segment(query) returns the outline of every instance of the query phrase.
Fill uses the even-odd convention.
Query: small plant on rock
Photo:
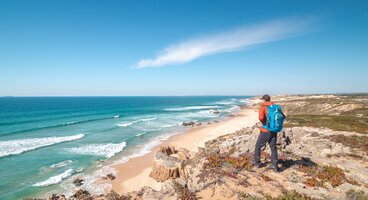
[[[331,186],[335,187],[341,185],[344,181],[348,183],[348,179],[345,176],[345,175],[344,171],[340,168],[332,166],[317,166],[311,167],[305,166],[301,166],[300,168],[299,166],[299,171],[306,173],[306,174],[309,177],[303,182],[307,185],[312,187],[319,186],[323,186],[326,182],[330,184]]]
[[[176,182],[173,183],[173,184],[175,192],[177,193],[178,199],[183,200],[195,200],[197,199],[196,194],[188,189],[187,187],[180,184]]]

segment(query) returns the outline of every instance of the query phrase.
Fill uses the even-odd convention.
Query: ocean
[[[4,97],[0,98],[0,199],[21,199],[25,197],[41,197],[50,192],[71,190],[73,186],[72,181],[73,177],[80,175],[87,177],[85,183],[93,182],[98,174],[110,172],[105,166],[112,163],[125,162],[130,158],[148,153],[155,146],[173,134],[179,134],[188,129],[180,124],[188,121],[207,122],[222,119],[240,110],[239,106],[247,103],[248,96],[179,96],[177,97]],[[96,191],[93,184],[84,186]],[[220,111],[219,114],[212,112],[216,110]],[[104,189],[100,187],[101,193]]]

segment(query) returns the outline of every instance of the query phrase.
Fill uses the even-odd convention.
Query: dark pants
[[[277,141],[277,133],[265,132],[261,132],[257,140],[255,147],[254,157],[254,161],[256,164],[260,164],[261,163],[260,158],[261,152],[261,148],[266,145],[267,142],[270,146],[271,152],[271,157],[272,165],[276,167],[277,166],[278,158],[276,145]]]

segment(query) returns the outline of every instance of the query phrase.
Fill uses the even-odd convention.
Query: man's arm
[[[262,106],[259,111],[259,120],[263,123],[261,124],[265,124],[266,120],[265,108],[267,107],[263,106]]]

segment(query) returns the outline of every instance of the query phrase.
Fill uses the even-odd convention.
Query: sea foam
[[[69,177],[72,175],[73,171],[72,169],[69,169],[67,170],[61,174],[54,176],[53,176],[46,180],[45,181],[39,182],[33,185],[34,186],[47,186],[51,185],[56,184]]]
[[[108,158],[112,157],[117,153],[121,152],[126,146],[126,142],[121,142],[123,143],[114,144],[116,143],[95,144],[90,144],[78,147],[69,148],[66,150],[72,153],[89,155],[102,156]]]
[[[72,163],[74,161],[70,160],[66,160],[55,164],[50,165],[50,168],[58,168],[66,166]]]
[[[122,127],[126,127],[134,124],[139,122],[143,122],[155,120],[158,118],[143,118],[145,119],[141,119],[134,121],[130,122],[126,122],[118,124],[116,125]]]
[[[20,154],[24,152],[55,144],[59,143],[64,142],[81,139],[86,135],[82,134],[78,134],[76,135],[69,136],[55,137],[35,138],[25,139],[20,139],[4,141],[0,141],[0,157],[8,156],[13,155]]]

